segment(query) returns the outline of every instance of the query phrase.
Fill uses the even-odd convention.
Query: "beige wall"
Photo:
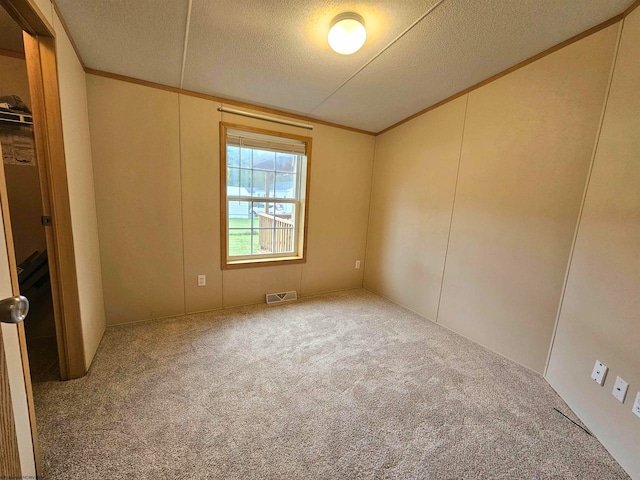
[[[370,136],[315,124],[313,132],[218,112],[219,103],[90,75],[88,79],[89,112],[96,183],[96,193],[107,320],[111,324],[261,302],[267,292],[295,289],[301,296],[362,286],[362,271],[354,268],[355,260],[364,260],[372,165],[375,139]],[[229,270],[220,270],[219,167],[219,120],[313,136],[308,236],[308,258],[306,264]],[[207,274],[207,287],[197,287],[197,274]]]
[[[217,110],[218,104],[189,96],[179,95],[180,117],[181,172],[182,176],[181,190],[182,196],[182,223],[184,243],[184,275],[185,311],[192,312],[222,308],[222,276],[220,252],[220,223],[216,213],[220,211],[219,185],[220,179],[220,169],[216,160],[219,156],[219,128],[220,114]],[[197,277],[200,273],[206,275],[207,283],[205,287],[197,287]]]
[[[30,98],[28,81],[25,60],[17,58],[0,55],[0,96],[17,94],[29,107],[31,105]]]
[[[53,26],[54,22],[54,14],[55,14],[52,2],[49,0],[34,0],[33,2],[40,11],[50,25]],[[63,33],[56,30],[56,34]]]
[[[367,263],[364,287],[382,294],[392,300],[432,320],[436,319],[459,160],[467,97],[465,96],[417,118],[377,138],[367,253]]]
[[[640,117],[640,9],[636,9],[625,21],[610,92],[572,258],[565,293],[547,373],[548,381],[597,436],[633,478],[640,478],[640,418],[633,416],[631,409],[640,385]],[[596,358],[605,363],[610,369],[603,388],[589,378]],[[615,380],[618,374],[630,384],[624,404],[619,403],[611,394]]]
[[[105,317],[97,222],[93,171],[89,128],[85,73],[57,16],[53,13],[53,25],[56,31],[57,61],[64,143],[75,254],[86,367],[90,365],[101,339],[106,325]]]
[[[571,45],[380,136],[377,142],[365,286],[540,373],[544,370],[579,207],[604,99],[617,33],[615,25]]]
[[[546,373],[549,382],[633,477],[640,476],[637,447],[640,443],[638,420],[630,411],[640,386],[640,350],[637,344],[640,333],[637,314],[640,309],[640,163],[637,156],[640,149],[640,62],[637,55],[640,42],[640,9],[626,19],[602,128],[599,132],[621,24],[610,27],[470,93],[464,118],[464,97],[421,116],[377,138],[365,278],[365,286],[536,371],[543,372],[548,349],[553,342]],[[604,389],[589,379],[596,358],[611,367]],[[618,374],[631,384],[624,405],[610,394]],[[581,217],[580,206],[596,144],[595,158]],[[566,276],[566,287],[554,338],[553,330]],[[456,183],[457,151],[460,155],[459,170]]]
[[[184,313],[183,250],[181,215],[180,161],[178,101],[177,95],[163,91],[109,80],[89,75],[87,80],[92,151],[95,175],[96,198],[103,277],[106,318],[111,323]]]
[[[303,295],[311,295],[329,291],[348,289],[362,286],[373,163],[375,139],[370,136],[316,124],[314,132],[309,211],[308,256],[307,263],[301,266],[301,291]],[[356,259],[361,261],[361,270],[354,269]]]
[[[438,322],[538,372],[544,369],[582,195],[594,145],[613,56],[617,27],[613,26],[470,93],[465,128]]]

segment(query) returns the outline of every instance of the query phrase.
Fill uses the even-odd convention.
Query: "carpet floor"
[[[44,382],[34,386],[37,418],[46,479],[415,479],[625,479],[629,478],[599,442],[556,412],[555,407],[577,421],[574,415],[540,376],[386,300],[362,289],[299,300],[276,307],[252,306],[108,328],[88,376],[70,382]]]

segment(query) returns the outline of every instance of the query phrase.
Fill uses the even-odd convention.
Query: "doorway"
[[[0,141],[3,153],[3,165],[6,183],[8,204],[11,215],[11,226],[20,292],[30,300],[31,311],[25,327],[32,381],[61,380],[48,260],[46,236],[42,222],[43,215],[41,182],[36,154],[29,88],[21,27],[1,8],[0,9],[0,112]]]
[[[4,9],[0,8],[0,105],[0,142],[3,154],[2,160],[6,185],[11,227],[20,293],[30,300],[29,321],[25,323],[25,328],[31,378],[34,383],[61,379],[55,321],[49,269],[46,234],[43,222],[43,197],[36,153],[31,102],[24,49],[22,29],[7,13]]]
[[[65,380],[82,377],[88,372],[85,358],[72,227],[57,70],[56,45],[53,28],[32,0],[0,0],[0,6],[20,28],[22,36],[32,114],[35,157],[38,172],[43,216],[49,219],[44,229],[46,240],[46,262],[41,251],[30,259],[35,263],[34,271],[48,269],[60,373],[60,379]],[[0,365],[13,385],[10,389],[4,389],[6,377],[0,385],[0,409],[3,413],[0,425],[0,442],[3,446],[1,458],[20,459],[19,464],[0,461],[0,476],[18,477],[25,475],[32,477],[34,464],[40,471],[36,420],[24,322],[13,325],[2,324],[2,338],[5,362]],[[10,221],[11,216],[4,162],[0,171],[0,207],[2,214],[7,263],[2,280],[9,280],[12,296],[20,295],[20,280],[18,272],[17,257],[14,253],[14,238]],[[23,58],[12,50],[3,52],[10,58]],[[48,282],[39,274],[38,286],[42,287]],[[0,39],[7,30],[0,27]],[[3,428],[8,425],[16,428]]]
[[[28,266],[40,274],[31,281],[37,284],[43,297],[34,306],[36,315],[40,303],[49,320],[51,310],[45,307],[47,303],[52,306],[59,365],[59,376],[63,381],[84,376],[87,371],[85,359],[71,218],[70,202],[62,128],[56,54],[56,44],[53,27],[31,0],[0,0],[0,6],[13,22],[13,30],[21,34],[28,81],[28,94],[31,104],[35,153],[40,188],[42,209],[41,215],[46,224],[33,227],[45,232],[46,242],[46,252],[37,248],[31,250]],[[50,337],[51,323],[44,320],[40,326],[34,321],[34,337]],[[15,293],[20,293],[18,266],[14,260],[11,270]],[[30,379],[27,357],[26,334],[23,337],[25,381]],[[46,271],[47,267],[51,294],[51,302],[46,297]],[[5,197],[2,207],[6,209],[5,218],[9,218],[11,206]],[[15,32],[10,40],[17,44]],[[13,240],[12,231],[6,234]],[[4,178],[0,187],[5,188]],[[1,38],[7,29],[2,29]]]

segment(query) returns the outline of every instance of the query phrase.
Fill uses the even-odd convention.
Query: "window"
[[[311,142],[310,138],[225,123],[221,123],[221,200],[222,268],[235,268],[286,263],[300,263],[305,261],[306,250],[305,245]]]

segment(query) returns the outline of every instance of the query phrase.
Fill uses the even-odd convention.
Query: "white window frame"
[[[302,263],[306,262],[306,242],[307,230],[312,138],[242,125],[220,122],[220,163],[221,263],[223,269],[241,268]],[[229,130],[244,132],[249,136],[253,134],[263,135],[296,141],[304,144],[305,154],[297,167],[296,186],[297,198],[265,197],[241,195],[240,196],[228,195],[227,182],[227,139]],[[276,204],[294,204],[295,218],[292,218],[294,225],[294,253],[287,253],[254,254],[241,256],[235,255],[230,257],[228,241],[229,237],[228,205],[230,201],[273,203],[275,212]]]

